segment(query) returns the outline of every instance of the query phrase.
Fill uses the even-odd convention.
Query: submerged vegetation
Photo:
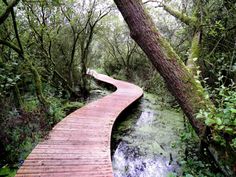
[[[116,143],[112,157],[114,174],[116,177],[131,176],[165,176],[172,172],[180,173],[180,168],[178,161],[183,154],[182,147],[176,145],[181,133],[184,129],[183,122],[183,114],[170,107],[170,104],[161,99],[163,97],[145,93],[144,96],[138,105],[138,109],[134,108],[127,117],[122,116],[121,121],[116,124],[113,131],[113,142]],[[158,128],[158,134],[156,131]]]
[[[181,170],[164,175],[171,176],[234,176],[236,172],[235,166],[236,156],[236,84],[236,3],[231,0],[196,0],[192,1],[180,0],[145,0],[141,1],[133,0],[105,0],[41,0],[37,1],[17,0],[1,0],[0,5],[0,167],[0,175],[13,176],[26,157],[39,141],[46,136],[53,126],[71,112],[81,107],[88,102],[94,99],[92,95],[106,95],[101,87],[86,75],[87,68],[93,68],[100,72],[111,76],[115,78],[132,82],[143,88],[147,93],[144,98],[143,103],[135,108],[136,115],[145,109],[142,121],[147,123],[143,126],[137,126],[138,120],[131,116],[118,127],[118,140],[123,139],[133,145],[135,149],[145,148],[145,153],[138,152],[144,157],[157,152],[165,147],[169,150],[165,157],[170,159],[170,151],[174,160],[178,153],[174,155],[173,151],[182,153],[177,165]],[[176,122],[180,128],[176,134],[179,140],[173,143],[168,140],[175,137],[169,130],[175,129]],[[138,143],[150,136],[154,137],[144,145]],[[139,30],[142,24],[143,29],[147,29],[151,23],[148,33]],[[118,10],[122,12],[128,25],[126,25]],[[185,119],[179,112],[181,108],[186,115]],[[132,152],[126,151],[125,157],[132,156]],[[140,20],[129,20],[133,18],[146,17]],[[148,124],[151,119],[158,124]],[[126,137],[126,132],[135,134]],[[155,112],[145,113],[147,109]],[[139,7],[137,11],[132,11],[135,7]],[[155,37],[148,39],[152,33]],[[128,15],[126,7],[130,7]],[[136,137],[139,141],[134,144]],[[148,22],[144,23],[147,18]]]
[[[189,177],[195,176],[214,177],[222,177],[225,175],[213,164],[211,159],[207,158],[207,153],[199,154],[199,139],[191,126],[186,120],[181,110],[173,107],[173,97],[164,95],[164,98],[170,98],[164,101],[163,96],[146,93],[138,105],[138,110],[136,107],[132,108],[126,116],[122,116],[113,129],[113,156],[112,154],[113,168],[115,177],[134,176],[153,176],[157,177],[162,176],[174,177],[178,176]],[[163,92],[166,89],[162,88]]]

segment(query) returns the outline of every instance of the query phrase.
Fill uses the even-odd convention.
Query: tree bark
[[[200,109],[204,109],[207,104],[212,104],[206,97],[204,90],[199,82],[195,80],[192,74],[188,71],[186,67],[182,61],[174,51],[167,41],[161,36],[159,32],[155,27],[155,25],[149,16],[145,11],[142,6],[141,1],[137,0],[114,0],[117,6],[121,12],[130,29],[131,36],[138,44],[146,54],[160,74],[161,74],[165,81],[169,90],[175,97],[197,133],[200,137],[204,136],[206,127],[203,120],[196,119],[195,114],[199,112]]]
[[[235,155],[227,148],[220,146],[220,148],[212,141],[205,136],[211,133],[205,124],[203,119],[197,119],[196,115],[201,109],[205,109],[207,106],[214,109],[214,106],[205,92],[200,82],[194,78],[193,73],[189,71],[182,61],[174,51],[170,45],[160,34],[150,16],[147,14],[142,6],[141,0],[114,0],[130,29],[131,36],[146,54],[147,56],[154,66],[164,79],[169,90],[175,97],[192,126],[200,138],[206,145],[211,154],[222,170],[228,176],[235,176]]]

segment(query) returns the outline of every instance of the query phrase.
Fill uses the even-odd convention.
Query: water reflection
[[[127,143],[123,142],[121,142],[118,147],[113,157],[113,164],[115,175],[115,177],[137,177],[135,176],[144,177],[159,177],[166,176],[169,172],[173,172],[176,171],[176,164],[170,164],[170,161],[164,157],[160,156],[146,157],[140,156],[138,150],[130,149]]]
[[[179,173],[180,167],[179,169],[178,160],[181,155],[181,149],[173,146],[178,138],[179,131],[183,129],[182,125],[182,115],[176,111],[161,107],[159,104],[155,104],[146,96],[141,103],[140,108],[141,114],[134,113],[118,126],[116,131],[113,132],[113,137],[118,143],[113,155],[113,169],[115,177],[164,177],[168,175],[168,173],[173,172]]]

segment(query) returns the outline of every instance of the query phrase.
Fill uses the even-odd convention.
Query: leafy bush
[[[33,111],[37,109],[39,105],[39,100],[38,102],[37,98],[31,97],[29,99],[28,97],[24,103],[24,110],[28,112],[29,112]]]
[[[207,150],[204,147],[203,151],[199,151],[199,138],[196,133],[187,119],[184,119],[184,126],[185,128],[183,132],[183,130],[179,130],[180,135],[180,139],[173,144],[172,147],[176,147],[174,146],[180,147],[180,149],[179,153],[183,155],[182,157],[178,159],[178,163],[181,167],[181,176],[177,173],[170,173],[166,176],[171,177],[175,177],[179,176],[184,177],[224,177],[224,173],[223,175],[212,160],[213,159],[209,158]]]
[[[217,107],[216,109],[212,109],[208,108],[207,110],[200,110],[199,114],[196,116],[199,118],[204,118],[206,125],[210,127],[212,130],[213,137],[212,138],[221,145],[225,147],[228,142],[232,148],[236,149],[236,95],[235,88],[236,90],[236,86],[234,83],[227,87],[226,88],[223,84],[218,87],[219,88],[214,89],[212,96]],[[218,81],[222,80],[221,76]]]
[[[72,113],[71,112],[76,110],[77,109],[78,109],[84,105],[84,103],[78,102],[66,102],[68,103],[64,104],[63,109],[66,114]]]
[[[24,97],[24,106],[22,110],[19,110],[14,107],[14,103],[10,103],[12,102],[11,98],[5,99],[0,100],[2,107],[0,107],[0,163],[0,167],[3,165],[8,164],[10,168],[17,166],[23,161],[35,145],[39,142],[40,138],[44,137],[52,127],[55,124],[65,117],[69,113],[78,108],[82,106],[83,104],[79,102],[67,102],[63,99],[51,96],[49,100],[50,102],[49,114],[45,112],[43,108],[40,105],[36,97],[33,97],[26,94]]]
[[[20,79],[20,75],[16,73],[17,69],[15,68],[17,68],[19,64],[16,62],[10,62],[6,63],[0,62],[0,97],[3,97],[9,94],[9,89],[13,89],[11,88],[16,85],[16,84]]]
[[[16,169],[10,169],[7,165],[3,167],[0,169],[0,176],[4,176],[3,177],[5,176],[10,177],[14,177],[16,174]]]
[[[37,142],[39,138],[43,136],[50,127],[47,124],[47,117],[43,111],[39,108],[31,112],[19,111],[13,108],[14,109],[9,109],[1,112],[0,129],[1,129],[0,136],[0,147],[1,151],[0,156],[0,164],[4,164],[9,163],[7,164],[13,165],[17,162],[19,162],[24,159],[33,147],[35,142]]]

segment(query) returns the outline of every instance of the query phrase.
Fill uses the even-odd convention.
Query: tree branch
[[[20,55],[22,55],[23,54],[21,50],[21,48],[20,50],[17,46],[10,42],[0,39],[0,44],[7,46],[12,49]]]
[[[19,2],[21,0],[13,0],[8,6],[4,12],[0,15],[0,26],[3,22],[4,24],[4,22],[7,18],[11,12],[11,11],[15,5],[16,6]]]
[[[173,16],[179,20],[187,25],[195,27],[197,27],[198,24],[197,19],[196,17],[191,17],[187,15],[184,13],[178,12],[180,11],[175,10],[170,7],[166,5],[163,5],[164,10],[166,11]]]
[[[24,52],[20,39],[17,26],[15,15],[13,8],[12,7],[11,12],[12,20],[15,33],[16,37],[19,47],[22,52],[23,55]]]

